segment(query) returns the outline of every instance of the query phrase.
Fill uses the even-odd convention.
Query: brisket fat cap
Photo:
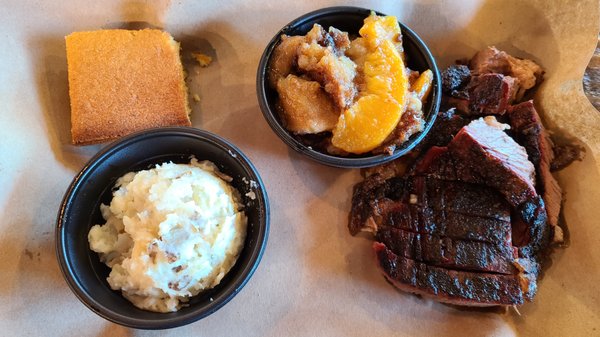
[[[465,65],[453,65],[445,69],[442,73],[442,89],[445,94],[456,96],[460,96],[461,90],[465,88],[469,81],[471,76],[469,68]]]

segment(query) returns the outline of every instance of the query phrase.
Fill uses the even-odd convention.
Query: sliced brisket
[[[506,135],[502,127],[494,120],[480,119],[462,128],[447,147],[432,147],[404,177],[383,178],[380,174],[371,175],[355,187],[350,225],[351,232],[355,233],[366,228],[374,232],[378,241],[374,246],[380,266],[389,280],[402,290],[433,296],[440,301],[463,305],[509,305],[520,304],[534,296],[538,262],[529,259],[545,247],[548,237],[543,201],[537,195],[533,186],[533,165],[527,161],[525,150]],[[521,198],[509,198],[512,192]],[[510,186],[500,186],[508,181]]]
[[[499,244],[477,241],[461,240],[435,235],[417,233],[397,228],[383,227],[377,231],[376,239],[386,245],[388,249],[400,256],[417,261],[425,262],[430,265],[456,269],[513,274],[518,273],[514,263],[517,256],[510,243]]]
[[[474,216],[492,218],[504,221],[510,221],[510,207],[504,200],[501,194],[486,186],[462,182],[463,181],[448,181],[427,177],[413,177],[407,180],[407,189],[410,194],[408,201],[419,205],[432,208],[438,210],[444,210]]]
[[[513,207],[512,215],[508,221],[512,221],[512,235],[513,245],[519,248],[520,256],[529,257],[544,249],[549,243],[548,239],[552,236],[552,230],[547,224],[547,219],[546,210],[544,202],[540,197],[536,195]],[[470,169],[465,167],[462,161],[458,161],[453,158],[451,153],[444,147],[431,147],[427,153],[416,163],[411,173],[441,179],[464,181],[477,181],[479,175],[474,175],[470,174]],[[510,208],[507,204],[506,208],[510,213]],[[499,194],[494,189],[492,193]]]
[[[419,233],[424,233],[458,239],[475,240],[493,243],[511,242],[510,206],[499,193],[486,186],[467,183],[459,181],[445,181],[430,177],[414,176],[399,178],[384,179],[376,173],[355,186],[350,216],[349,227],[353,235],[364,229],[376,232],[379,226],[395,227]]]
[[[422,234],[429,234],[459,240],[468,240],[507,245],[511,244],[511,222],[499,219],[466,214],[455,212],[424,207],[399,201],[383,200],[378,203],[368,225],[375,231],[385,228],[395,228]]]
[[[483,180],[478,174],[471,171],[468,166],[460,161],[455,160],[452,154],[447,147],[432,146],[424,155],[423,154],[408,173],[412,175],[433,177],[438,179],[452,181],[460,181],[478,184],[485,185]]]
[[[493,218],[504,221],[510,221],[511,206],[506,203],[502,195],[493,189],[484,185],[468,183],[463,181],[451,181],[438,179],[433,177],[417,176],[410,176],[405,179],[398,178],[388,179],[380,188],[386,198],[418,206],[481,217]]]
[[[550,138],[542,124],[541,120],[531,100],[511,107],[508,112],[512,131],[517,142],[524,146],[529,156],[529,158],[536,168],[537,178],[537,190],[539,194],[543,196],[549,223],[553,226],[557,226],[561,207],[562,195],[561,189],[557,182],[552,175],[550,169],[551,162],[554,160],[553,145]]]
[[[409,174],[428,176],[451,181],[455,180],[485,185],[501,192],[509,203],[515,207],[537,196],[533,181],[534,177],[534,167],[527,159],[527,154],[524,149],[501,130],[491,126],[481,120],[477,120],[462,129],[447,147],[432,147],[420,157]]]
[[[439,301],[458,305],[481,306],[508,305],[522,305],[526,299],[532,298],[536,291],[535,277],[523,272],[513,275],[508,275],[478,272],[472,272],[442,268],[433,266],[397,255],[387,248],[384,244],[376,242],[373,246],[379,266],[388,280],[398,288],[405,291],[432,297]]]
[[[553,235],[560,234],[557,226],[561,203],[561,190],[550,171],[563,165],[561,159],[571,160],[580,155],[567,147],[559,156],[531,101],[512,105],[541,80],[543,70],[532,61],[518,59],[492,47],[480,52],[470,61],[469,68],[463,65],[452,66],[442,73],[443,104],[451,109],[438,113],[437,120],[431,131],[411,155],[386,165],[365,171],[365,180],[355,186],[349,224],[350,232],[371,231],[376,240],[373,247],[379,266],[388,280],[401,290],[432,297],[438,301],[459,305],[474,306],[519,305],[534,297],[540,262],[549,248]]]

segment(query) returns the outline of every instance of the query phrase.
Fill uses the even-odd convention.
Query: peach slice
[[[365,22],[359,33],[364,37],[369,47],[369,52],[365,58],[364,69],[365,87],[364,91],[360,92],[358,100],[341,115],[333,131],[332,144],[336,147],[351,153],[359,154],[371,151],[382,143],[396,127],[406,107],[409,84],[406,69],[401,56],[394,43],[398,40],[399,32],[398,23],[394,17],[379,17],[371,15]]]
[[[428,69],[422,73],[420,75],[414,82],[411,86],[410,90],[416,93],[418,98],[422,101],[425,102],[431,90],[432,83],[433,79],[433,75],[432,71]]]

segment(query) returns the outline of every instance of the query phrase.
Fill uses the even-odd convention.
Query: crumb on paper
[[[553,242],[558,243],[564,242],[564,234],[563,230],[560,226],[556,226],[555,228],[554,226],[554,233]]]
[[[194,101],[196,102],[200,102],[200,96],[196,93],[194,93],[193,96],[192,95]]]
[[[196,52],[192,52],[191,54],[196,60],[201,67],[208,67],[212,62],[212,57],[209,56],[205,54]]]

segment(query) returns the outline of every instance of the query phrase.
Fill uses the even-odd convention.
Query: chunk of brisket
[[[516,58],[508,54],[493,47],[488,47],[475,55],[471,60],[469,66],[473,74],[479,74],[498,73],[513,77],[517,79],[516,99],[519,100],[524,96],[525,91],[535,86],[542,79],[543,71],[541,67],[531,60]]]
[[[533,165],[528,159],[526,150],[504,132],[493,117],[486,117],[486,119],[481,118],[472,122],[460,130],[448,146],[449,151],[456,162],[461,162],[478,183],[483,183],[501,192],[509,203],[515,207],[537,196],[534,185],[535,169]]]
[[[542,162],[551,162],[554,157],[552,149],[552,142],[542,124],[539,116],[533,104],[533,101],[529,100],[516,105],[511,106],[508,112],[511,128],[514,137],[518,143],[524,146],[527,151],[529,158],[534,165],[538,165]]]
[[[469,68],[465,65],[453,65],[445,69],[442,73],[442,91],[446,94],[455,96],[459,96],[461,91],[466,85],[469,81],[471,76]]]
[[[474,306],[517,305],[522,304],[533,297],[536,291],[535,276],[524,272],[511,275],[456,270],[433,266],[397,255],[381,243],[375,242],[373,246],[379,266],[388,280],[398,288],[405,291],[427,296],[432,296],[439,301],[452,304]]]
[[[464,111],[474,115],[504,114],[510,103],[514,102],[515,94],[515,79],[509,76],[505,76],[501,74],[482,74],[484,75],[473,76],[467,87],[469,102],[469,111]]]
[[[472,76],[466,88],[459,92],[456,92],[448,98],[446,104],[456,108],[465,115],[472,116],[495,115],[503,115],[515,98],[515,93],[517,89],[515,78],[496,73]]]

